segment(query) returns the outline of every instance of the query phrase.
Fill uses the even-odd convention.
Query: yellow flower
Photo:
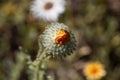
[[[98,80],[105,76],[106,74],[106,72],[103,65],[99,62],[91,62],[89,63],[85,66],[85,67],[83,71],[84,75],[86,76],[88,80]]]
[[[14,4],[8,3],[4,6],[4,9],[7,13],[12,14],[10,13],[14,13],[15,9],[15,6],[12,5]]]

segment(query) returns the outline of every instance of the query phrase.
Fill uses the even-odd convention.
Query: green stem
[[[41,71],[41,67],[43,64],[46,57],[45,52],[46,54],[46,50],[45,48],[41,54],[41,51],[38,51],[38,54],[36,60],[33,62],[37,63],[35,72],[34,79],[32,80],[39,80],[39,75]],[[40,80],[44,79],[43,78],[43,75],[41,73],[42,76]]]

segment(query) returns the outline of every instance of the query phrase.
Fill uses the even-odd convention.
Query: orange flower
[[[105,72],[104,67],[101,63],[97,62],[92,62],[88,63],[85,67],[83,71],[84,75],[86,76],[88,80],[98,80],[102,78],[102,77],[106,75],[106,70]]]
[[[14,7],[11,3],[7,3],[4,7],[4,9],[7,13],[12,14],[10,13],[14,13],[15,9],[15,5]]]
[[[70,41],[70,36],[69,32],[68,32],[65,30],[59,30],[57,33],[55,40],[57,43],[63,45],[61,44],[65,44]]]

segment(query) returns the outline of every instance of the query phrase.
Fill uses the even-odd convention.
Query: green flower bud
[[[42,41],[40,41],[46,49],[46,54],[48,55],[52,55],[53,57],[58,56],[62,56],[60,57],[65,56],[70,54],[74,51],[72,50],[75,50],[76,45],[76,41],[74,35],[70,29],[69,28],[69,27],[63,24],[59,23],[52,23],[52,24],[47,26],[47,27],[43,33],[40,37],[40,40]]]

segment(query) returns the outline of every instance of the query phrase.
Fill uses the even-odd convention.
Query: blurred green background
[[[63,23],[69,26],[73,30],[77,40],[77,48],[76,50],[72,55],[65,58],[64,62],[62,61],[48,61],[47,68],[47,73],[54,77],[54,80],[86,80],[85,76],[83,75],[82,70],[83,64],[84,64],[90,61],[99,61],[105,65],[105,67],[107,74],[102,80],[120,80],[120,0],[67,0],[66,10],[65,11],[59,18],[59,22]],[[38,20],[34,18],[30,11],[30,7],[32,0],[0,0],[0,80],[10,80],[10,75],[16,72],[12,72],[15,68],[14,69],[14,65],[21,66],[21,68],[18,75],[19,75],[19,79],[17,80],[29,80],[29,71],[27,71],[27,67],[25,63],[24,65],[24,60],[20,63],[21,58],[25,56],[21,57],[18,53],[19,47],[22,47],[26,53],[26,54],[30,55],[32,60],[36,59],[36,55],[38,50],[38,40],[37,42],[38,37],[43,31],[45,26],[49,23]]]

